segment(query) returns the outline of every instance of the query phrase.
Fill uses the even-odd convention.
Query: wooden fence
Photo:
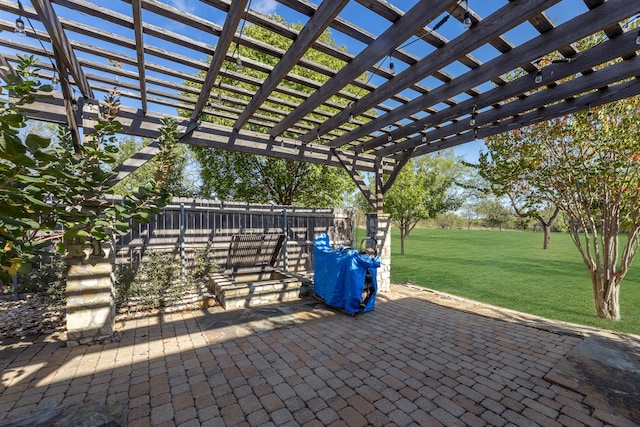
[[[153,221],[147,224],[136,224],[130,232],[117,238],[116,243],[116,262],[119,264],[139,262],[148,251],[174,252],[185,263],[192,259],[194,252],[211,244],[214,260],[221,266],[225,265],[232,236],[240,234],[275,233],[285,234],[285,241],[275,266],[280,269],[293,272],[313,271],[313,240],[320,233],[327,232],[337,245],[349,246],[353,244],[353,211],[344,209],[314,208],[264,205],[181,198],[174,198]]]

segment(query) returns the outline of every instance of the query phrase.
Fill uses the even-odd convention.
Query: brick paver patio
[[[54,411],[99,413],[98,408],[126,426],[155,426],[269,426],[412,426],[522,426],[633,425],[637,409],[617,410],[584,393],[556,368],[587,337],[600,332],[579,330],[568,326],[460,300],[408,286],[395,285],[392,292],[379,295],[375,311],[353,318],[334,311],[310,299],[294,303],[244,311],[179,313],[127,321],[120,324],[121,338],[116,342],[68,348],[53,337],[41,337],[36,342],[3,347],[5,366],[0,387],[0,425],[29,425],[28,417]]]

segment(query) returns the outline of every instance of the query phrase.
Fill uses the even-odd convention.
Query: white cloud
[[[191,0],[169,0],[168,3],[172,6],[178,9],[189,13],[194,13],[196,10],[196,8]]]
[[[272,14],[275,12],[278,5],[275,0],[253,0],[251,4],[251,9],[255,10],[263,14],[267,15]]]

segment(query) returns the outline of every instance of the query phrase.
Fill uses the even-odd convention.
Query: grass
[[[552,233],[550,249],[542,250],[542,234],[529,232],[476,230],[414,229],[405,243],[405,255],[400,255],[400,237],[395,227],[392,231],[392,246],[391,281],[396,282],[412,282],[420,286],[548,318],[640,335],[640,267],[635,263],[621,284],[620,299],[622,321],[601,320],[595,312],[590,278],[579,254],[568,234]],[[360,230],[359,237],[365,232]]]

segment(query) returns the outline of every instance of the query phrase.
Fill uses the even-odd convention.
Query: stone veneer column
[[[67,345],[74,346],[100,340],[111,337],[115,331],[115,290],[113,276],[113,264],[110,255],[112,248],[103,248],[99,241],[92,244],[80,245],[69,244],[66,257],[67,271],[66,299]]]
[[[390,291],[391,279],[390,281],[391,247],[390,218],[388,214],[377,214],[367,214],[367,221],[366,225],[367,233],[367,237],[374,237],[377,241],[377,247],[381,262],[381,266],[377,270],[377,282],[379,291]]]

